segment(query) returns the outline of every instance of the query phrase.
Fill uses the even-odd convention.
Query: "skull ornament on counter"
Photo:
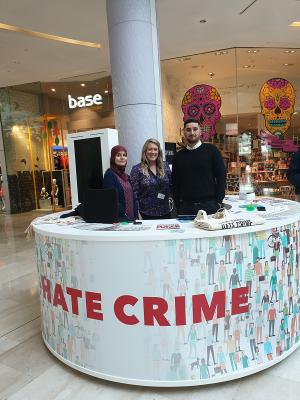
[[[260,91],[260,101],[262,113],[265,119],[265,124],[268,131],[274,134],[279,133],[283,134],[290,127],[291,117],[294,111],[295,95],[295,91],[290,82],[282,78],[273,78],[264,83]]]
[[[221,98],[216,88],[209,85],[201,84],[189,89],[185,94],[182,101],[183,121],[190,119],[197,119],[199,122],[203,140],[207,140],[217,132],[215,127],[217,122],[221,116],[220,112],[221,102]]]

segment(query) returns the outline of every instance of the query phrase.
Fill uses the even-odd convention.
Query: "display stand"
[[[102,188],[103,175],[110,165],[110,151],[112,147],[118,144],[118,135],[117,130],[111,129],[103,129],[98,130],[79,132],[68,135],[69,164],[72,200],[72,208],[76,207],[78,203],[82,202],[85,191],[89,188]]]
[[[208,384],[227,381],[252,374],[274,365],[290,355],[300,345],[299,274],[298,263],[300,208],[298,203],[276,199],[275,206],[280,208],[280,220],[274,215],[262,225],[208,232],[198,229],[190,222],[184,223],[177,229],[178,221],[167,221],[173,226],[168,231],[166,221],[144,221],[142,225],[127,225],[108,230],[101,224],[62,225],[49,224],[38,221],[34,224],[41,307],[42,333],[45,344],[56,357],[71,367],[99,378],[136,385],[177,387]],[[231,204],[238,212],[241,201],[235,200]],[[270,204],[269,200],[261,199],[264,206]]]

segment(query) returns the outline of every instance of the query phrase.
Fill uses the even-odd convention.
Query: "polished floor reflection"
[[[201,398],[219,400],[252,398],[256,400],[274,399],[298,399],[300,387],[300,353],[299,349],[287,359],[274,367],[250,377],[222,384],[211,386],[176,389],[156,389],[128,386],[107,382],[81,374],[64,365],[51,355],[44,345],[40,333],[40,315],[33,239],[27,241],[24,232],[30,221],[38,215],[32,212],[19,215],[8,216],[0,214],[0,400],[9,399],[60,399],[69,400],[84,399],[136,399],[141,400],[196,399]]]

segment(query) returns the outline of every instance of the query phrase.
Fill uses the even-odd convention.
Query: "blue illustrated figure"
[[[211,247],[209,248],[209,252],[207,255],[206,260],[206,264],[208,268],[208,274],[209,284],[215,284],[214,280],[215,270],[215,265],[217,261],[216,259],[216,255],[213,248]]]
[[[236,249],[234,256],[234,262],[236,266],[237,271],[239,276],[239,279],[242,280],[243,274],[243,253],[240,249],[240,246],[238,245],[237,244]]]
[[[210,375],[209,370],[204,358],[201,359],[200,372],[200,379],[205,379],[210,378]]]
[[[276,299],[275,301],[277,302],[278,301],[277,294],[277,273],[275,267],[272,272],[272,275],[270,280],[271,296],[271,302],[273,299],[273,295],[275,295]]]

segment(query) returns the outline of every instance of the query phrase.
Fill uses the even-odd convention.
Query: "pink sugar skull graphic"
[[[207,140],[217,132],[215,127],[217,122],[221,116],[220,112],[221,102],[221,98],[216,88],[209,85],[201,84],[191,88],[186,92],[182,101],[183,120],[185,121],[189,119],[198,119],[203,139]]]
[[[262,113],[265,119],[265,124],[268,131],[274,134],[283,134],[290,127],[291,117],[294,111],[295,97],[295,91],[290,82],[282,78],[273,78],[264,83],[260,91],[260,101]]]

